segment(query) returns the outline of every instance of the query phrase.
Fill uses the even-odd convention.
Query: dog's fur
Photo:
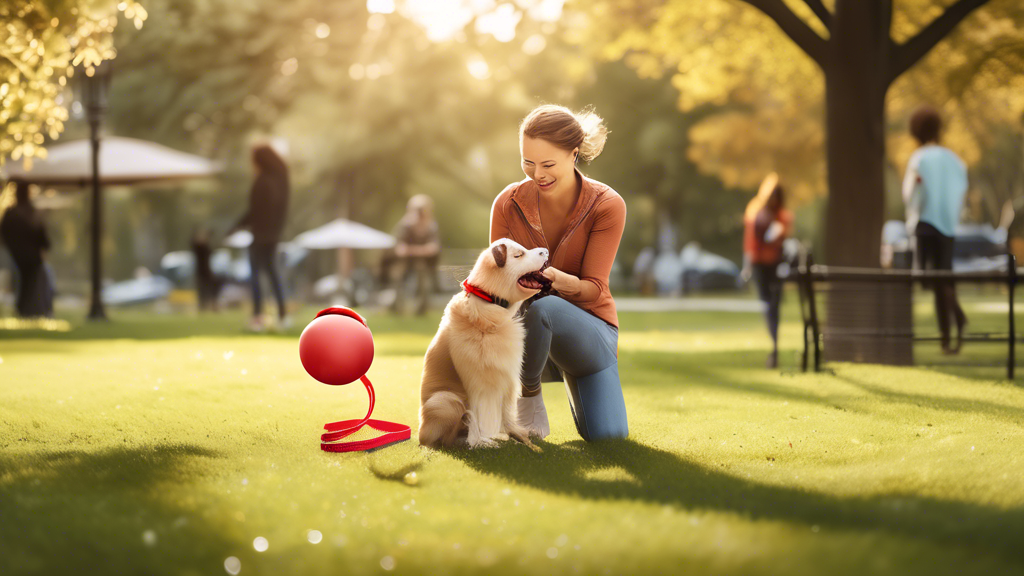
[[[499,239],[480,255],[469,277],[469,283],[487,293],[507,300],[511,304],[506,308],[464,292],[453,297],[446,308],[438,330],[426,353],[421,383],[421,396],[419,440],[422,445],[448,447],[461,443],[464,436],[470,447],[493,446],[497,440],[516,439],[536,450],[525,429],[516,423],[517,403],[521,393],[520,374],[522,365],[525,331],[516,314],[523,302],[541,290],[520,285],[519,280],[524,276],[539,280],[547,262],[548,250],[539,248],[530,251],[510,239]]]

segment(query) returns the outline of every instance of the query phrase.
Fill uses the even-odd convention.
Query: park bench
[[[934,280],[950,280],[957,284],[992,284],[1005,286],[1008,305],[1007,328],[1005,332],[967,332],[962,339],[966,343],[1007,343],[1006,371],[1008,379],[1014,379],[1016,340],[1014,310],[1014,291],[1021,273],[1012,254],[1006,254],[1006,270],[975,272],[964,272],[856,268],[816,265],[810,254],[805,254],[782,280],[796,284],[799,296],[803,333],[802,370],[806,372],[811,361],[816,372],[821,370],[823,353],[827,353],[829,347],[848,348],[868,343],[882,350],[892,364],[913,364],[912,344],[916,342],[938,341],[941,337],[915,334],[913,327],[912,304],[913,285]],[[853,323],[835,322],[821,322],[817,301],[819,295],[834,295],[845,289],[863,294],[876,286],[881,297],[861,298],[862,310],[847,311],[851,314],[865,313],[864,306],[871,306],[868,322]],[[843,310],[838,306],[829,306],[834,310]]]

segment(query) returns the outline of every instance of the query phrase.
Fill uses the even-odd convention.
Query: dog
[[[512,438],[536,451],[540,450],[529,439],[527,431],[516,423],[518,397],[521,393],[520,376],[523,358],[525,330],[517,314],[524,301],[549,288],[551,282],[542,274],[548,263],[548,250],[543,248],[529,250],[509,239],[499,239],[482,252],[468,278],[463,284],[464,291],[454,296],[446,306],[438,331],[427,349],[421,383],[421,401],[419,419],[419,440],[421,445],[433,447],[451,447],[466,441],[471,448],[495,446],[497,441]]]

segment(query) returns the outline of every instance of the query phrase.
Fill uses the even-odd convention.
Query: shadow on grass
[[[936,410],[963,413],[976,413],[998,418],[1014,424],[1024,426],[1024,409],[992,402],[963,398],[938,397],[921,394],[906,393],[872,384],[841,374],[836,374],[831,377],[888,401]]]
[[[832,406],[836,404],[834,397],[823,397],[806,388],[758,381],[758,376],[766,372],[754,372],[762,368],[763,354],[758,350],[741,350],[743,351],[705,352],[686,354],[652,351],[620,353],[620,374],[626,387],[640,385],[647,390],[653,387],[668,387],[676,389],[682,386],[697,386],[727,390],[743,394],[755,394],[768,397]],[[724,370],[749,370],[740,378]],[[787,377],[796,377],[795,373],[782,373]],[[667,377],[668,373],[675,377]]]
[[[862,413],[863,409],[854,405],[865,399],[834,392],[827,395],[815,394],[812,388],[759,381],[757,372],[752,371],[739,377],[722,369],[753,368],[760,352],[754,351],[702,353],[698,358],[693,355],[658,352],[643,352],[622,354],[620,371],[627,386],[630,381],[642,381],[644,387],[690,385],[801,402]],[[967,398],[955,398],[908,393],[898,390],[898,382],[892,388],[869,383],[838,372],[815,374],[783,373],[782,378],[830,378],[861,390],[885,402],[896,402],[923,408],[960,413],[975,413],[998,418],[1019,425],[1024,425],[1024,409],[999,403]],[[665,374],[677,374],[678,380],[666,379]]]
[[[954,545],[968,545],[1024,565],[1024,551],[1020,546],[1020,535],[1024,527],[1024,509],[1002,510],[978,505],[925,498],[910,494],[894,494],[883,497],[861,498],[843,498],[785,487],[760,484],[688,462],[674,454],[628,440],[590,443],[579,440],[558,445],[540,441],[544,453],[510,453],[506,450],[451,450],[450,455],[476,470],[553,493],[596,500],[611,499],[675,506],[686,510],[731,512],[757,520],[774,520],[842,530],[881,531]]]
[[[188,445],[165,445],[141,448],[115,448],[96,453],[70,451],[38,455],[0,455],[0,538],[4,551],[0,556],[0,574],[86,574],[199,573],[216,573],[237,546],[204,520],[188,497],[167,495],[167,486],[184,481],[189,463],[197,459],[219,457],[216,452]]]

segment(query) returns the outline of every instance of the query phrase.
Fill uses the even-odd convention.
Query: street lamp
[[[106,60],[94,68],[94,72],[90,77],[82,67],[76,70],[78,99],[84,108],[90,129],[92,180],[91,225],[91,299],[88,320],[107,320],[102,300],[102,257],[101,253],[102,221],[102,191],[100,186],[99,165],[100,132],[103,116],[106,110],[112,73],[110,60]]]

